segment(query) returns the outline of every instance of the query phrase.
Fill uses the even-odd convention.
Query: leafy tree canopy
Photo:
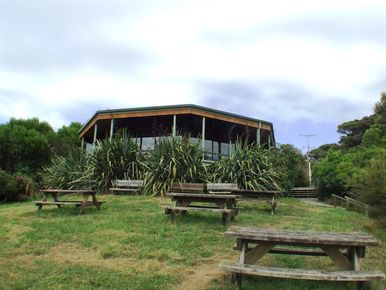
[[[374,115],[370,116],[367,116],[359,120],[356,120],[345,122],[339,125],[337,131],[342,135],[340,139],[339,143],[343,149],[349,149],[360,145],[362,141],[363,136],[368,129],[374,124],[375,116]]]
[[[82,126],[79,122],[73,122],[68,126],[64,126],[57,131],[57,133],[51,142],[51,149],[54,154],[58,156],[65,156],[69,154],[76,149],[80,147],[81,143],[78,133]]]
[[[330,144],[326,144],[322,145],[319,147],[310,151],[310,153],[311,159],[315,160],[319,160],[324,158],[326,157],[329,150],[336,150],[340,149],[340,146],[338,144],[334,143]]]
[[[54,132],[50,125],[46,122],[41,122],[36,118],[24,120],[11,118],[9,122],[0,126],[0,167],[12,173],[21,173],[34,175],[39,168],[50,160],[49,142],[54,137]]]

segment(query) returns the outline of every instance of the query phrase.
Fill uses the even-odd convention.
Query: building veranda
[[[229,154],[233,150],[236,140],[243,140],[249,143],[254,143],[266,148],[271,147],[275,142],[273,127],[272,123],[265,121],[196,105],[189,104],[187,105],[180,105],[134,108],[97,111],[81,129],[79,135],[82,140],[82,148],[89,148],[98,140],[112,138],[117,132],[124,132],[136,140],[142,150],[148,150],[153,147],[157,139],[163,136],[181,136],[189,139],[193,142],[199,142],[206,153],[206,158],[211,159],[218,159]]]

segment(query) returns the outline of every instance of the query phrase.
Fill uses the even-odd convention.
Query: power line
[[[307,156],[310,150],[309,139],[309,137],[313,137],[317,135],[314,134],[301,134],[299,135],[306,138],[307,145],[306,149],[307,147]]]

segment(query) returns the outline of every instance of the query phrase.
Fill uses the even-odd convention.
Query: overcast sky
[[[290,1],[209,1],[184,1],[150,0],[144,1],[54,0],[0,0],[0,123],[5,123],[12,117],[22,118],[37,117],[48,122],[56,129],[73,121],[86,122],[96,110],[145,106],[193,103],[273,122],[277,142],[291,143],[301,149],[307,142],[300,134],[316,134],[310,140],[310,147],[339,141],[335,126],[343,122],[371,114],[374,103],[379,99],[379,93],[386,88],[386,1],[356,0]]]

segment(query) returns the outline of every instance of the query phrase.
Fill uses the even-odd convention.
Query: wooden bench
[[[238,189],[238,185],[234,183],[208,183],[207,185],[207,189],[208,193],[214,193],[212,194],[221,193],[232,193],[232,190],[236,190]]]
[[[188,193],[204,193],[205,187],[206,186],[202,183],[185,183],[173,182],[170,188],[169,192]]]
[[[168,206],[164,206],[165,214],[170,214],[174,218],[175,214],[178,213],[186,214],[189,210],[198,211],[203,211],[220,212],[222,215],[222,222],[226,223],[227,218],[229,217],[233,220],[238,213],[238,209],[236,207],[236,199],[238,196],[227,194],[228,195],[212,194],[208,194],[204,193],[204,184],[198,183],[173,183],[171,187],[171,191],[166,195],[171,197],[175,204]],[[202,203],[208,203],[212,205],[202,205]],[[198,205],[192,203],[201,203]]]
[[[115,187],[109,188],[109,191],[113,193],[116,192],[122,192],[139,193],[143,185],[143,180],[114,180],[113,182],[113,186]]]
[[[251,275],[284,278],[315,280],[342,281],[352,281],[357,283],[357,289],[369,289],[371,280],[381,280],[385,279],[384,273],[377,271],[360,271],[360,258],[365,258],[365,250],[366,246],[375,246],[381,244],[375,238],[366,233],[340,233],[267,229],[250,227],[232,227],[225,232],[225,237],[236,238],[236,249],[240,250],[240,256],[237,262],[233,264],[225,263],[219,264],[222,269],[235,275],[236,288],[241,290],[241,281],[244,274]],[[328,256],[341,270],[335,271],[306,269],[299,269],[272,267],[257,265],[254,264],[267,253],[278,254],[320,256]]]

